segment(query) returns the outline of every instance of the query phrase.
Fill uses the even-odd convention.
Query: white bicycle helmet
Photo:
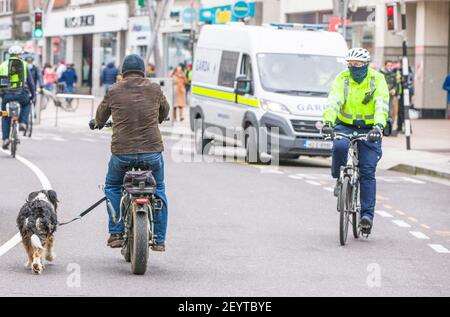
[[[22,47],[16,45],[11,47],[10,47],[8,51],[9,54],[12,55],[20,55],[24,53],[23,49],[22,48]]]
[[[346,61],[353,61],[370,62],[371,58],[370,53],[367,49],[361,48],[353,48],[349,50],[346,57]]]

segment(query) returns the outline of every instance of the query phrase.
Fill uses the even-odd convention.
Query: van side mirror
[[[248,79],[246,75],[240,75],[236,78],[235,83],[235,93],[239,95],[244,95],[250,93],[251,89],[252,81],[249,79]]]

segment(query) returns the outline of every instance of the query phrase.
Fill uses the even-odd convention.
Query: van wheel
[[[212,140],[210,139],[205,139],[204,136],[204,131],[203,127],[202,120],[201,118],[196,118],[194,124],[194,128],[195,148],[196,154],[200,154],[202,155],[207,154],[208,151],[205,152],[205,149],[207,146]]]
[[[245,151],[246,149],[245,162],[248,163],[253,163],[260,164],[262,163],[258,144],[258,136],[256,128],[251,125],[245,129]]]

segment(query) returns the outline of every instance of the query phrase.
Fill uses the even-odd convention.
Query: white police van
[[[346,68],[344,59],[347,52],[347,44],[339,33],[326,32],[314,26],[287,24],[275,24],[260,26],[250,26],[239,23],[232,23],[224,25],[207,25],[202,28],[196,50],[193,71],[190,120],[191,118],[191,129],[195,132],[197,153],[203,153],[212,139],[230,145],[245,146],[247,154],[246,161],[260,161],[262,152],[273,154],[277,153],[281,158],[294,158],[301,155],[314,156],[331,156],[331,142],[323,140],[319,130],[329,90],[337,74]],[[239,137],[230,136],[229,129],[243,131]]]

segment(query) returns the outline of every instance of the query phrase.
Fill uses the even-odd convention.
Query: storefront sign
[[[90,26],[94,26],[95,24],[95,15],[88,15],[86,16],[70,17],[66,18],[65,23],[65,27],[68,28],[72,28]]]
[[[207,23],[216,24],[231,22],[236,22],[243,18],[248,17],[255,17],[255,1],[237,1],[233,4],[221,6],[205,8],[200,9],[199,17],[199,21]]]
[[[115,32],[128,29],[128,7],[127,3],[114,3],[114,4],[91,6],[78,8],[75,12],[72,10],[55,10],[50,14],[47,17],[44,24],[44,36],[47,37],[62,36],[82,34],[102,33],[107,32]]]
[[[239,18],[244,18],[250,15],[250,4],[245,1],[237,1],[233,6],[232,8],[233,16]]]
[[[0,18],[0,40],[7,40],[12,38],[12,18],[10,17],[6,17],[4,18]]]
[[[150,28],[150,24],[148,16],[140,16],[138,17],[133,17],[129,19],[129,34],[128,32],[129,45],[132,47],[141,46],[145,46],[149,44]]]

